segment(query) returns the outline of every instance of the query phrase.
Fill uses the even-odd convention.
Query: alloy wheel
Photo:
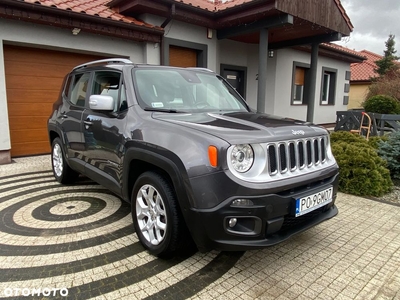
[[[136,211],[137,221],[141,232],[147,241],[153,245],[159,245],[164,239],[166,234],[167,224],[167,217],[164,202],[160,194],[152,185],[146,184],[141,187],[138,192],[136,199]]]
[[[61,177],[63,173],[63,157],[62,150],[60,145],[56,143],[53,148],[53,168],[55,173],[57,177]]]

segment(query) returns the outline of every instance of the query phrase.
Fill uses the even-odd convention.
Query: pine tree
[[[390,34],[388,39],[385,43],[386,47],[386,49],[384,52],[384,56],[379,60],[375,61],[377,67],[378,68],[374,70],[381,76],[384,76],[387,72],[397,68],[395,61],[399,59],[399,57],[395,55],[397,51],[395,49],[395,35]]]

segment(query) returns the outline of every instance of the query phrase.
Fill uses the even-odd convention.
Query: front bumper
[[[324,179],[319,179],[314,182],[298,188],[277,193],[254,196],[244,196],[238,195],[227,199],[216,207],[203,209],[190,208],[190,217],[189,228],[200,251],[206,251],[210,249],[216,249],[230,251],[241,251],[266,247],[274,245],[283,241],[322,222],[331,218],[338,214],[338,210],[335,204],[338,182],[338,172]],[[299,217],[295,217],[295,199],[307,194],[317,193],[330,187],[333,187],[332,202]],[[250,206],[232,206],[233,199],[249,199],[254,203]],[[237,220],[236,225],[232,227],[228,223],[233,217]]]

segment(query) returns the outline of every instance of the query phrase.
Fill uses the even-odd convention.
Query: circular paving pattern
[[[102,187],[86,179],[82,178],[77,184],[66,186],[58,184],[54,179],[51,171],[40,171],[0,177],[0,259],[8,263],[0,265],[0,297],[9,296],[17,298],[16,294],[9,294],[10,289],[68,289],[68,298],[85,299],[100,296],[112,297],[117,290],[119,297],[133,295],[139,298],[183,299],[192,296],[219,278],[233,266],[243,253],[210,252],[206,254],[190,253],[168,260],[162,260],[148,254],[138,241],[133,229],[129,205]]]

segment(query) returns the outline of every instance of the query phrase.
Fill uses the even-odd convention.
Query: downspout
[[[160,27],[164,29],[170,22],[174,18],[176,14],[175,4],[174,2],[171,6],[170,14],[166,19],[161,25]],[[164,56],[165,51],[164,46],[165,48],[164,38],[164,34],[161,38],[160,45],[160,59],[161,65],[165,65],[165,61]],[[169,48],[167,51],[169,55]],[[164,32],[165,34],[165,31]]]

